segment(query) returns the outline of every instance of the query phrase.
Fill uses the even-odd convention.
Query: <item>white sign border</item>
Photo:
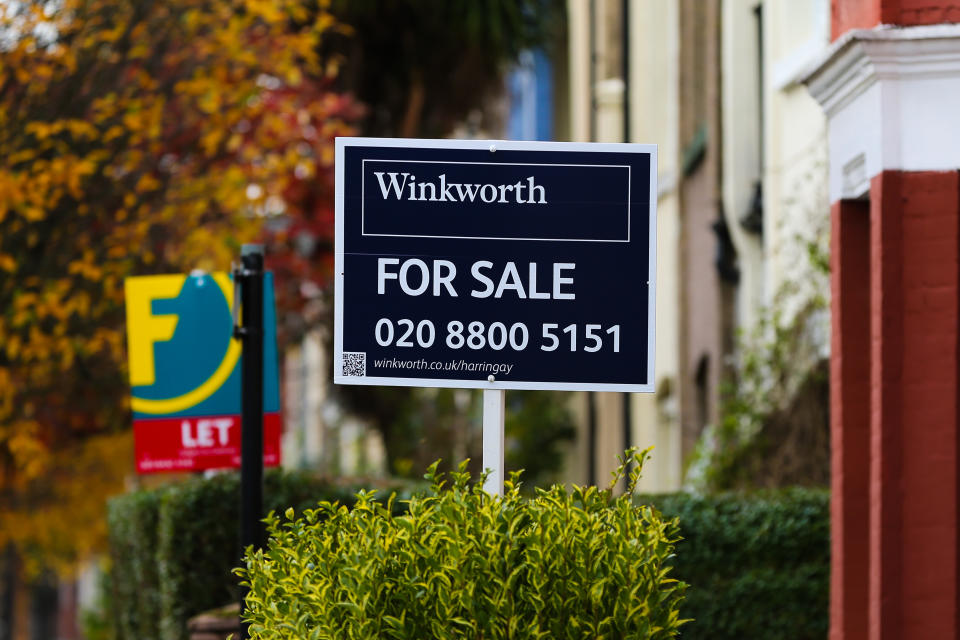
[[[489,140],[382,138],[359,137],[336,137],[335,142],[335,225],[334,352],[333,356],[334,384],[342,384],[479,389],[492,390],[551,390],[574,391],[655,392],[655,325],[657,224],[656,226],[658,148],[656,144],[622,143],[593,143]],[[647,373],[647,382],[642,384],[579,383],[474,379],[454,379],[346,376],[342,375],[343,349],[343,329],[344,219],[344,168],[345,150],[347,146],[368,147],[386,147],[491,151],[560,151],[598,153],[650,153],[649,202],[649,229]]]
[[[442,239],[492,240],[515,241],[581,242],[608,243],[629,243],[631,239],[631,224],[632,204],[630,200],[632,176],[632,168],[628,165],[595,165],[552,163],[516,163],[472,162],[420,160],[402,160],[367,158],[362,160],[363,169],[361,176],[361,193],[365,193],[365,163],[370,162],[395,162],[433,164],[458,164],[512,166],[553,166],[603,168],[623,168],[627,170],[627,191],[628,197],[626,211],[626,239],[538,238],[480,236],[453,236],[375,233],[366,231],[365,202],[361,202],[361,235],[371,237],[396,237]]]

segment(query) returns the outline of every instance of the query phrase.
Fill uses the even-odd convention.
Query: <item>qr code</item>
[[[342,372],[343,376],[366,377],[366,352],[343,352]]]

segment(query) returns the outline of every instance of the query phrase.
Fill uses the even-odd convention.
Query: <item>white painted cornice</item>
[[[824,108],[828,116],[854,99],[876,81],[882,79],[897,79],[906,77],[953,78],[960,74],[960,23],[928,26],[904,27],[881,25],[873,29],[850,30],[834,42],[801,75],[801,81],[808,86],[810,93]]]
[[[825,111],[829,122],[830,148],[830,199],[862,197],[869,188],[869,178],[884,170],[928,171],[960,169],[960,23],[911,27],[882,26],[867,30],[852,30],[830,45],[804,74],[802,80]]]

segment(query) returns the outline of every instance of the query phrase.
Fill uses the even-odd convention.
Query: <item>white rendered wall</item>
[[[822,242],[829,225],[829,212],[826,120],[822,110],[800,82],[803,70],[823,52],[829,43],[829,0],[767,0],[764,4],[764,20],[766,75],[764,85],[765,127],[764,214],[764,301],[767,306],[776,302],[787,319],[799,311],[814,294],[829,295],[822,274],[817,274],[809,262],[806,241],[815,239],[819,229]],[[784,295],[785,289],[795,287],[797,291]]]

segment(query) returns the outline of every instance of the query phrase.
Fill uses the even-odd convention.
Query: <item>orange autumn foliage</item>
[[[125,364],[123,278],[135,274],[228,268],[241,243],[259,237],[263,224],[277,210],[303,212],[287,199],[306,183],[332,181],[333,136],[348,133],[355,108],[350,100],[328,90],[335,69],[317,55],[322,38],[336,26],[325,1],[275,0],[166,0],[162,2],[128,2],[124,0],[62,0],[57,3],[0,2],[0,546],[9,542],[54,564],[71,561],[102,543],[102,524],[91,522],[91,506],[122,487],[122,479],[133,470],[128,435],[99,436],[126,431],[130,421]]]
[[[108,496],[123,490],[125,479],[129,478],[130,460],[133,455],[132,431],[96,436],[53,450],[48,458],[43,482],[32,481],[28,489],[9,496],[0,515],[0,539],[4,545],[11,543],[17,548],[27,575],[34,576],[45,570],[52,570],[61,575],[68,575],[77,563],[102,550],[107,534],[104,499]]]

